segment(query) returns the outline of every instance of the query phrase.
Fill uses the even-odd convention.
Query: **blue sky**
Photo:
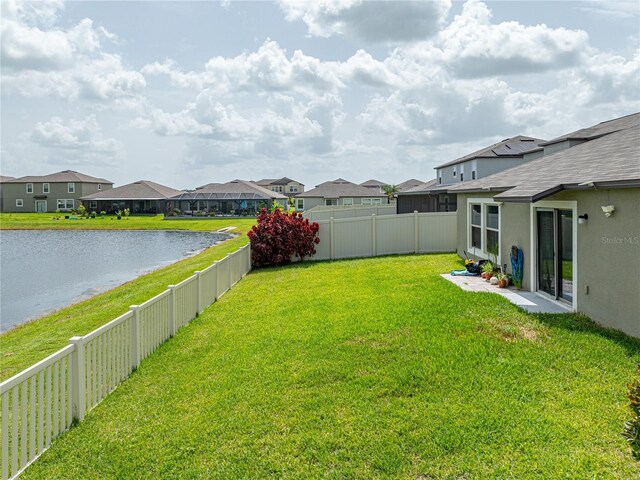
[[[109,179],[119,185],[144,178],[178,188],[191,188],[208,182],[288,176],[311,186],[340,176],[359,183],[372,177],[389,183],[434,178],[433,167],[508,136],[525,134],[548,139],[574,129],[640,110],[640,2],[479,2],[364,2],[359,0],[250,2],[18,2],[2,0],[2,76],[1,175],[45,174],[69,168]]]

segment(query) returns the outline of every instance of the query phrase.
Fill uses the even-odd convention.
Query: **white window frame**
[[[33,183],[26,183],[26,193],[29,194],[33,194],[34,192],[34,188]]]
[[[304,210],[304,199],[302,198],[297,198],[296,201],[296,209],[299,210]]]
[[[343,198],[342,201],[342,205],[345,206],[353,206],[353,198]]]
[[[102,184],[98,184],[98,187],[97,187],[100,192],[102,189]]]
[[[382,199],[380,198],[372,198],[372,205],[382,205]]]
[[[45,194],[49,194],[50,192],[50,184],[48,183],[43,183],[42,186],[42,193]]]
[[[463,181],[464,173],[464,164],[460,165],[460,181]]]
[[[75,182],[69,182],[68,185],[68,193],[74,194],[76,193],[75,186]]]
[[[496,259],[498,266],[502,265],[501,260],[502,256],[501,243],[502,245],[501,237],[502,227],[501,229],[502,217],[502,203],[494,201],[494,198],[471,198],[467,199],[467,252],[473,255],[488,259],[490,254],[487,251],[486,239],[487,223],[487,205],[498,206],[498,255]],[[480,248],[472,247],[472,229],[471,225],[472,211],[472,205],[479,205],[481,206],[481,244]],[[497,229],[490,228],[491,232]]]
[[[74,209],[75,205],[74,199],[57,199],[56,205],[58,210],[70,210]],[[61,202],[64,202],[62,207]]]
[[[438,172],[438,184],[442,184],[442,173],[439,169]]]
[[[289,193],[297,193],[298,191],[297,186],[295,185],[290,185],[289,188]]]
[[[453,168],[453,177],[456,178],[457,176],[457,165],[454,165]]]
[[[15,204],[16,207],[18,208],[22,208],[24,207],[24,203],[23,199],[16,199]]]
[[[362,198],[361,203],[361,205],[371,205],[372,203],[372,199],[370,198]]]

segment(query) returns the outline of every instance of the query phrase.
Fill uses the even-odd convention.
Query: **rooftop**
[[[322,183],[318,185],[313,189],[303,193],[298,194],[296,198],[320,197],[325,198],[354,197],[382,197],[386,198],[385,194],[378,192],[366,187],[361,186],[340,178],[335,180]]]
[[[81,199],[94,200],[165,200],[183,192],[179,190],[150,181],[144,180],[140,180],[129,184],[106,190],[84,197]]]
[[[538,150],[545,140],[521,135],[506,139],[494,144],[476,151],[452,161],[440,165],[435,168],[442,168],[475,159],[494,158],[506,158],[521,157],[528,152]]]
[[[240,200],[261,199],[266,200],[270,199],[287,200],[286,196],[262,187],[253,182],[238,179],[225,183],[211,183],[198,188],[194,191],[190,192],[182,192],[172,198],[180,200]]]
[[[17,178],[9,181],[8,183],[34,183],[38,182],[59,183],[71,182],[88,183],[113,184],[113,182],[103,178],[99,178],[91,176],[71,170],[64,170],[64,171],[42,176],[26,176]]]

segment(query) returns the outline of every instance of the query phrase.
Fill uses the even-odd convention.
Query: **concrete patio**
[[[498,294],[506,298],[512,303],[532,313],[571,313],[571,307],[546,299],[535,293],[523,290],[518,290],[513,287],[501,288],[486,281],[478,276],[453,276],[450,274],[441,274],[442,277],[458,286],[464,290],[474,292],[488,292]]]

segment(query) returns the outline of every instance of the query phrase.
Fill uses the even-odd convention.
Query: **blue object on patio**
[[[511,258],[512,272],[514,284],[517,288],[522,288],[523,274],[524,260],[523,255],[523,251],[516,246],[512,246],[511,251]]]
[[[469,272],[467,269],[464,269],[460,270],[454,270],[449,273],[453,276],[478,276],[478,274]]]

